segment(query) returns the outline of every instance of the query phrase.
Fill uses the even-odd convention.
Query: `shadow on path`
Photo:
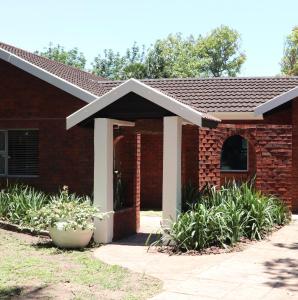
[[[271,287],[278,288],[285,288],[290,291],[294,292],[298,292],[298,260],[291,258],[282,258],[276,259],[270,261],[266,261],[264,264],[266,271],[270,278],[266,284]]]
[[[113,242],[113,244],[123,245],[134,246],[146,246],[146,242],[148,242],[148,246],[153,242],[157,240],[160,236],[159,234],[140,233],[136,233],[138,234],[135,234],[126,238]]]
[[[277,247],[284,248],[292,250],[298,250],[298,243],[284,244],[286,243],[274,243],[273,245]]]

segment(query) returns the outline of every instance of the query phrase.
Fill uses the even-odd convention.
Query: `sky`
[[[242,68],[240,76],[274,76],[280,73],[280,62],[283,52],[285,38],[298,23],[298,0],[158,0],[143,1],[139,0],[29,0],[24,1],[16,0],[5,1],[0,0],[1,5],[0,30],[0,41],[31,51],[42,50],[51,42],[62,45],[67,49],[78,47],[85,55],[90,66],[91,61],[106,48],[111,48],[122,53],[136,41],[140,45],[150,46],[156,39],[163,38],[169,34],[179,32],[186,36],[191,34],[195,36],[204,35],[220,25],[227,25],[241,33],[242,49],[247,56],[247,60]]]

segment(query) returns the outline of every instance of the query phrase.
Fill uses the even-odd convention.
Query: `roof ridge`
[[[142,79],[139,81],[184,81],[209,80],[251,80],[262,79],[266,79],[270,80],[275,79],[279,80],[280,79],[284,80],[285,79],[298,79],[298,76],[279,75],[277,76],[244,76],[234,77],[230,76],[218,77],[196,77],[176,78],[166,78],[146,79]]]
[[[142,82],[149,82],[176,81],[221,81],[228,80],[235,81],[240,80],[238,81],[253,80],[298,80],[298,76],[285,76],[282,75],[278,76],[262,76],[242,77],[244,76],[238,77],[233,77],[229,76],[225,77],[200,77],[178,78],[168,78],[140,79],[136,79]],[[104,79],[99,82],[103,84],[109,83],[113,84],[118,83],[122,83],[126,81],[127,80],[110,80]]]

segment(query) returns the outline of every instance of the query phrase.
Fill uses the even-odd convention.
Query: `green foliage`
[[[201,250],[207,247],[232,245],[239,241],[242,237],[259,240],[263,238],[278,225],[283,225],[290,221],[290,213],[287,207],[278,199],[272,196],[266,196],[257,191],[253,188],[252,183],[244,183],[237,185],[235,181],[222,187],[218,190],[214,187],[207,188],[190,210],[180,215],[177,220],[166,233],[167,237],[176,248],[183,251],[194,250]]]
[[[203,38],[200,38],[195,46],[197,52],[202,62],[201,67],[201,72],[206,76],[212,76],[216,77],[225,76],[236,76],[240,71],[241,66],[245,61],[246,57],[240,50],[240,35],[236,30],[231,29],[227,26],[220,26],[212,31],[210,34]]]
[[[192,36],[185,38],[180,34],[171,35],[166,38],[158,40],[155,43],[148,51],[148,56],[146,61],[148,66],[148,78],[176,78],[197,77],[201,76],[201,72],[202,62],[196,51],[196,44],[197,42]]]
[[[44,51],[36,51],[35,53],[39,55],[43,56],[52,60],[54,60],[70,66],[83,70],[85,69],[86,62],[86,58],[82,52],[79,52],[78,48],[74,48],[69,50],[65,50],[64,46],[58,45],[54,46],[53,43],[49,43],[48,47],[44,48]]]
[[[191,36],[185,38],[180,34],[170,34],[167,38],[158,40],[146,50],[144,46],[140,48],[136,43],[123,55],[110,49],[105,49],[103,57],[99,55],[95,58],[92,72],[103,77],[110,79],[127,79],[133,77],[138,79],[147,78],[179,78],[209,76],[236,76],[240,71],[241,66],[245,61],[245,56],[240,50],[240,36],[238,32],[226,26],[220,26],[204,37],[200,35],[197,39]]]
[[[36,229],[37,230],[46,229],[50,226],[54,226],[56,221],[63,221],[63,226],[66,228],[90,228],[93,226],[91,221],[93,217],[103,218],[104,214],[100,213],[99,210],[91,205],[91,199],[87,196],[79,196],[73,193],[69,193],[67,186],[64,186],[60,193],[56,195],[48,195],[33,188],[22,184],[15,184],[13,185],[9,185],[0,192],[0,219],[22,226]]]
[[[40,230],[47,229],[50,227],[54,227],[58,226],[62,226],[64,230],[72,229],[76,230],[77,229],[93,229],[93,218],[103,219],[106,214],[100,213],[99,209],[93,206],[92,205],[89,197],[78,197],[74,194],[68,194],[68,188],[64,187],[60,194],[52,197],[50,203],[38,210],[32,210],[28,213],[31,217],[31,224],[36,230]]]
[[[182,202],[182,211],[184,212],[190,209],[191,208],[193,204],[195,204],[200,197],[201,194],[197,186],[193,185],[190,181],[189,183],[183,186],[182,189]]]
[[[27,226],[30,222],[30,218],[29,211],[33,210],[37,211],[47,204],[49,203],[50,199],[45,193],[38,191],[32,187],[27,186],[22,184],[17,184],[13,185],[9,185],[4,189],[1,190],[0,195],[0,219],[2,219],[23,226]]]
[[[92,72],[97,75],[101,76],[108,79],[119,80],[123,80],[127,79],[132,78],[140,79],[146,77],[145,54],[145,50],[144,45],[141,49],[135,42],[132,47],[126,51],[125,55],[121,56],[119,52],[115,52],[111,49],[105,49],[103,56],[99,55],[95,58],[92,64],[93,68]]]
[[[281,70],[283,74],[291,76],[297,76],[298,74],[298,26],[297,26],[295,27],[294,27],[291,33],[287,37],[284,48],[284,55],[281,62]]]

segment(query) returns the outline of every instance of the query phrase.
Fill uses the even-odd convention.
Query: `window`
[[[224,171],[247,171],[248,169],[248,144],[247,140],[242,137],[238,135],[236,135],[229,137],[224,143],[222,148],[221,157],[221,170]]]
[[[39,167],[39,134],[38,130],[0,130],[0,175],[5,176],[37,176]]]

